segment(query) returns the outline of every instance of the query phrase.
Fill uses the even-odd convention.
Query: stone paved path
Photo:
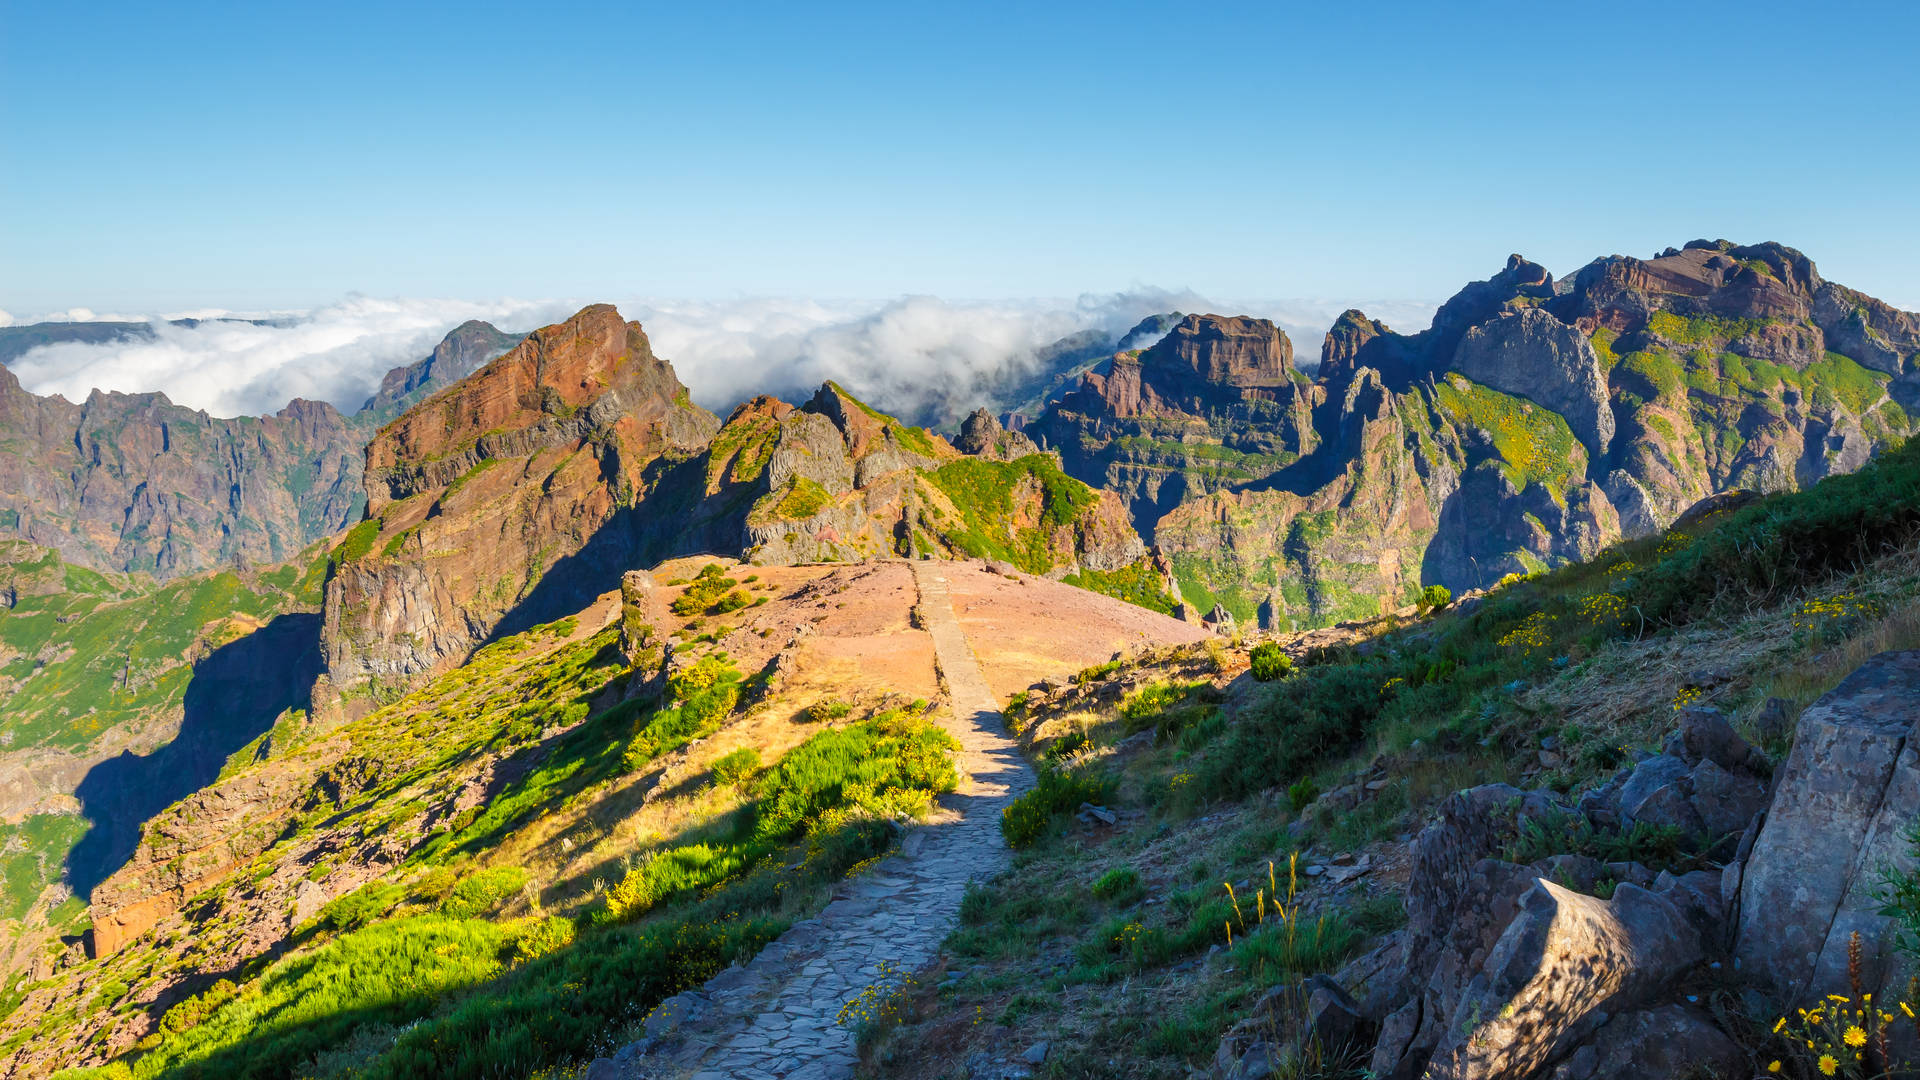
[[[909,832],[897,853],[841,887],[819,917],[798,923],[749,962],[661,1005],[647,1021],[647,1038],[590,1069],[589,1080],[611,1077],[668,1077],[698,1080],[836,1080],[851,1075],[856,1060],[853,1027],[835,1022],[843,1006],[873,985],[891,985],[931,960],[955,922],[967,881],[987,879],[1005,868],[1010,858],[997,828],[1001,809],[1034,781],[1018,746],[1004,733],[1004,722],[954,612],[941,562],[915,561],[913,565],[923,623],[931,634],[952,709],[944,724],[962,746],[955,760],[962,778],[956,792],[941,799],[937,821]]]

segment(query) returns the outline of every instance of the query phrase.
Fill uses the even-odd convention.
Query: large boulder
[[[1607,1080],[1626,1077],[1739,1076],[1747,1060],[1740,1047],[1700,1010],[1680,1005],[1667,1005],[1616,1016],[1599,1028],[1594,1037],[1553,1069],[1548,1080]]]
[[[1831,992],[1847,992],[1847,942],[1857,932],[1866,946],[1864,980],[1870,989],[1903,988],[1912,968],[1892,948],[1895,929],[1878,896],[1884,871],[1911,872],[1915,867],[1909,834],[1920,815],[1920,747],[1914,738],[1920,719],[1920,651],[1882,653],[1865,663],[1803,713],[1791,752],[1777,779],[1772,803],[1743,872],[1736,955],[1746,973],[1767,983],[1788,1002]]]
[[[1629,884],[1620,885],[1611,901],[1575,893],[1541,878],[1520,898],[1519,910],[1480,970],[1445,1014],[1444,1034],[1425,1075],[1433,1080],[1522,1080],[1555,1063],[1617,1013],[1651,1003],[1674,979],[1704,959],[1700,939],[1678,908],[1662,896]]]

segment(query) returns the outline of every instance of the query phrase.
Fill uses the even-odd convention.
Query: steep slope
[[[0,533],[57,550],[66,562],[103,571],[148,573],[163,579],[219,568],[278,563],[357,518],[363,504],[360,450],[376,427],[431,390],[457,380],[519,340],[484,323],[469,322],[449,333],[428,358],[389,372],[378,392],[359,413],[346,417],[328,403],[296,400],[273,416],[224,419],[172,404],[164,394],[93,393],[81,404],[28,393],[11,372],[0,369]],[[19,328],[5,340],[29,346],[64,340],[108,341],[152,334],[147,324],[46,324]]]
[[[318,666],[317,631],[325,549],[315,546],[301,560],[259,571],[205,573],[158,585],[143,577],[105,575],[61,562],[56,552],[14,541],[0,543],[0,692],[0,891],[0,971],[42,969],[59,953],[57,935],[78,935],[90,891],[134,851],[143,822],[169,804],[213,780],[230,754],[269,727],[286,709],[303,707]]]
[[[1334,630],[1258,635],[1243,645],[1160,651],[1032,688],[1021,704],[1034,768],[1054,777],[1006,816],[1019,868],[979,887],[939,959],[890,983],[886,1020],[871,1027],[862,1071],[883,1078],[1007,1074],[1016,1069],[1140,1080],[1282,1076],[1683,1077],[1824,1076],[1848,1049],[1842,1027],[1800,1036],[1795,1011],[1870,991],[1909,1039],[1914,905],[1913,789],[1907,785],[1920,657],[1920,642],[1920,445],[1908,445],[1805,491],[1700,507],[1667,532],[1616,543],[1599,556],[1443,609]],[[1863,866],[1903,891],[1859,888]],[[1080,811],[1085,792],[1100,792],[1105,816]]]
[[[303,1076],[317,1054],[377,1076],[516,1074],[583,1059],[662,998],[698,983],[822,906],[843,876],[892,842],[895,821],[929,811],[945,748],[925,731],[946,714],[945,691],[909,562],[781,567],[684,559],[627,575],[620,588],[558,622],[498,641],[404,697],[337,727],[292,716],[234,755],[218,780],[156,816],[131,862],[95,891],[92,959],[22,987],[0,1029],[9,1077],[124,1054],[138,1077],[185,1069],[226,1076]],[[1201,630],[1053,581],[952,561],[939,569],[991,687],[1062,676],[1127,649],[1194,640]],[[561,1022],[549,1004],[569,1000]]]
[[[1562,281],[1517,255],[1492,279],[1471,284],[1439,309],[1429,330],[1406,336],[1351,310],[1326,335],[1318,375],[1249,408],[1249,389],[1291,345],[1244,321],[1196,315],[1136,361],[1117,356],[1111,374],[1089,376],[1034,425],[1077,477],[1124,493],[1140,530],[1168,557],[1185,600],[1204,609],[1214,603],[1268,626],[1317,626],[1398,606],[1427,583],[1463,590],[1590,555],[1614,538],[1653,533],[1694,502],[1724,489],[1792,490],[1853,469],[1911,433],[1920,319],[1823,280],[1804,255],[1774,243],[1747,247],[1701,241],[1646,261],[1611,256]],[[1217,358],[1204,341],[1236,342]]]

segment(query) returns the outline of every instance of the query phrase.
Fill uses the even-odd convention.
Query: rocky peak
[[[403,409],[411,395],[455,382],[511,349],[523,339],[523,335],[505,333],[485,321],[469,320],[449,332],[428,356],[412,364],[394,368],[386,373],[378,390],[365,404],[362,411],[382,419]]]
[[[1494,317],[1517,300],[1545,301],[1554,295],[1554,279],[1547,270],[1517,254],[1511,254],[1503,270],[1486,280],[1468,284],[1437,310],[1431,328],[1421,336],[1428,340],[1427,355],[1441,362],[1451,356],[1460,338],[1468,329]]]
[[[877,413],[833,382],[825,382],[804,407],[805,411],[827,417],[844,437],[848,449],[856,459],[864,455],[878,443],[885,441],[889,418]]]
[[[687,401],[686,391],[669,364],[655,357],[639,322],[624,322],[613,305],[589,306],[564,322],[536,330],[512,350],[460,382],[427,399],[381,430],[366,448],[366,482],[370,514],[377,515],[391,502],[443,486],[483,459],[521,456],[539,445],[553,445],[622,424],[656,450],[668,444],[691,450],[705,443],[717,421],[686,428],[668,421]]]
[[[987,409],[975,410],[963,423],[959,435],[954,444],[955,448],[965,454],[1003,460],[1011,460],[1039,452],[1037,446],[1026,435],[1006,430]]]
[[[1384,343],[1397,337],[1384,323],[1370,318],[1357,309],[1348,309],[1338,317],[1323,339],[1318,380],[1330,387],[1344,386],[1362,366],[1380,366],[1376,354],[1382,350],[1374,342]]]
[[[1228,317],[1209,315],[1186,315],[1160,341],[1140,355],[1142,370],[1175,383],[1194,382],[1241,388],[1289,386],[1294,376],[1292,344],[1283,331],[1269,320],[1249,317]]]
[[[617,582],[620,571],[670,551],[685,523],[672,513],[647,517],[623,513],[663,480],[653,464],[666,454],[681,458],[707,446],[720,426],[715,416],[692,404],[669,363],[655,356],[639,323],[624,321],[611,305],[592,305],[562,323],[544,327],[472,375],[421,402],[379,432],[366,448],[367,517],[335,551],[336,570],[327,581],[323,647],[331,683],[340,689],[370,677],[404,682],[459,661],[504,625],[508,633],[569,611]]]

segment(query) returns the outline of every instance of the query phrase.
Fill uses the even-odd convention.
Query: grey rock
[[[1753,819],[1765,809],[1768,795],[1767,784],[1757,777],[1736,775],[1708,758],[1696,765],[1689,778],[1691,792],[1690,803],[1708,835],[1714,838],[1742,832]]]
[[[1045,1061],[1050,1048],[1050,1043],[1043,1039],[1029,1047],[1022,1055],[1022,1060],[1031,1065],[1039,1065]]]
[[[1665,1005],[1652,1009],[1629,1012],[1614,1017],[1601,1026],[1594,1036],[1548,1074],[1549,1080],[1608,1080],[1627,1077],[1742,1076],[1746,1060],[1739,1046],[1700,1010],[1680,1005]]]
[[[1434,1080],[1523,1080],[1570,1051],[1613,1014],[1647,1004],[1675,978],[1704,958],[1700,940],[1681,912],[1664,897],[1632,885],[1621,885],[1609,902],[1540,881],[1521,898],[1519,910],[1484,965],[1447,1011],[1445,1033],[1426,1074]]]
[[[1359,1007],[1337,982],[1325,975],[1314,975],[1304,981],[1301,987],[1307,998],[1303,1025],[1304,1031],[1328,1051],[1337,1051],[1355,1044],[1365,1024]]]
[[[1700,831],[1701,823],[1689,800],[1688,782],[1691,771],[1682,759],[1661,754],[1639,763],[1620,792],[1619,809],[1622,824],[1628,826],[1644,823],[1656,826],[1673,826],[1690,834]]]
[[[1877,993],[1904,985],[1911,968],[1892,947],[1895,930],[1877,900],[1880,870],[1914,871],[1906,834],[1920,812],[1920,747],[1913,736],[1920,717],[1920,650],[1876,655],[1805,711],[1743,875],[1735,955],[1747,973],[1792,1002],[1845,987],[1848,936],[1859,932],[1866,947],[1866,984]]]
[[[1711,761],[1732,773],[1749,776],[1765,775],[1771,766],[1766,756],[1734,731],[1727,720],[1717,709],[1696,706],[1681,709],[1679,730],[1669,741],[1666,752],[1692,765],[1704,760]]]

